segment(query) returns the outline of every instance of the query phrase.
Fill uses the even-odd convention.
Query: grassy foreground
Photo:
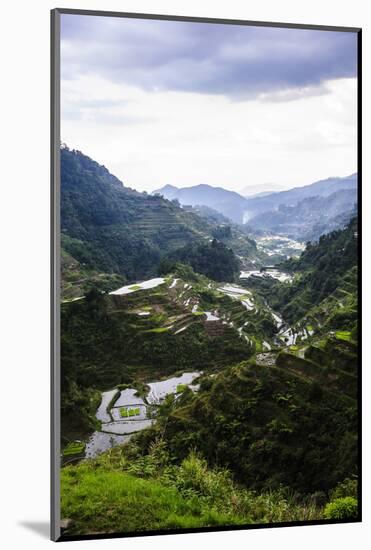
[[[326,519],[324,502],[320,502],[313,496],[304,500],[285,488],[258,493],[235,484],[227,470],[213,469],[200,457],[192,453],[178,465],[169,464],[163,442],[157,442],[148,455],[132,457],[129,447],[115,448],[94,460],[84,461],[78,465],[63,467],[61,474],[62,517],[71,519],[71,526],[66,534],[81,534],[140,531],[164,529],[180,529],[215,526],[226,526]],[[347,515],[356,515],[356,509]]]
[[[101,471],[97,470],[89,464],[83,464],[77,468],[71,467],[62,470],[62,513],[64,517],[70,517],[73,521],[73,526],[70,533],[77,534],[142,531],[160,529],[194,528],[198,527],[222,525],[241,524],[245,522],[243,518],[235,517],[204,508],[199,498],[195,496],[188,498],[183,497],[175,488],[167,487],[157,481],[141,479],[127,473],[114,471]]]

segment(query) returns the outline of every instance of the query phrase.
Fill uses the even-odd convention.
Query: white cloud
[[[247,101],[230,101],[226,96],[172,91],[153,92],[91,76],[80,76],[77,80],[62,80],[62,140],[103,164],[127,185],[142,190],[152,190],[167,184],[186,186],[204,183],[238,190],[246,186],[272,182],[293,186],[306,184],[325,177],[348,174],[356,170],[356,79],[352,78],[324,81],[320,94],[307,90],[285,97],[284,91]]]

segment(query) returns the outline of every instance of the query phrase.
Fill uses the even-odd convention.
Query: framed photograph
[[[117,537],[361,521],[361,364],[360,360],[361,174],[361,29],[142,14],[57,9],[52,11],[52,426],[52,539],[65,540]]]

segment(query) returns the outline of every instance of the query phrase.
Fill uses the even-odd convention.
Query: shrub
[[[357,478],[346,478],[343,482],[339,483],[330,493],[330,500],[333,501],[333,500],[345,497],[352,497],[357,498],[358,490],[358,482]]]
[[[233,493],[233,484],[228,471],[224,470],[209,469],[206,460],[196,454],[192,450],[188,457],[182,461],[177,473],[176,484],[178,490],[196,494],[200,496],[211,498],[214,502],[220,500],[225,501]]]
[[[339,498],[327,504],[324,511],[324,515],[325,519],[335,519],[339,520],[354,519],[357,517],[358,504],[356,499],[353,497],[345,497],[343,498]]]

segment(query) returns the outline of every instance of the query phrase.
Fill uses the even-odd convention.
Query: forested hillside
[[[205,378],[197,395],[188,392],[181,402],[174,403],[165,420],[166,426],[160,421],[151,432],[143,433],[140,437],[146,445],[160,435],[164,438],[171,454],[181,460],[188,456],[190,451],[195,449],[214,466],[225,466],[231,470],[238,481],[247,487],[260,490],[277,489],[283,485],[301,493],[326,492],[346,478],[357,474],[356,399],[356,347],[351,343],[330,339],[322,342],[316,341],[308,348],[304,358],[300,358],[294,353],[282,352],[275,356],[274,363],[269,367],[262,365],[259,358],[238,364],[225,370],[213,378]]]
[[[184,212],[173,204],[158,197],[139,193],[126,187],[103,167],[79,152],[63,148],[61,152],[61,179],[62,183],[61,202],[61,215],[62,245],[75,259],[97,270],[121,274],[130,279],[144,277],[155,273],[156,267],[162,253],[175,249],[197,238],[201,239],[206,237],[210,231],[206,222],[191,213]]]
[[[214,238],[211,242],[204,244],[197,244],[185,247],[170,254],[165,258],[160,266],[160,272],[165,273],[171,272],[175,270],[177,262],[189,264],[197,273],[200,273],[216,281],[221,281],[232,282],[238,278],[241,266],[241,263],[235,255],[232,250],[225,246],[222,242],[218,241]]]
[[[61,151],[61,216],[62,248],[72,259],[70,263],[77,262],[80,270],[90,271],[90,275],[96,275],[97,272],[118,275],[129,281],[156,275],[162,256],[193,243],[212,239],[218,223],[182,209],[177,204],[157,196],[137,192],[125,186],[105,168],[80,152],[63,147]],[[237,254],[243,252],[245,257],[257,258],[258,254],[253,240],[235,230],[225,242],[233,248],[236,244]],[[67,280],[69,262],[65,263]]]

